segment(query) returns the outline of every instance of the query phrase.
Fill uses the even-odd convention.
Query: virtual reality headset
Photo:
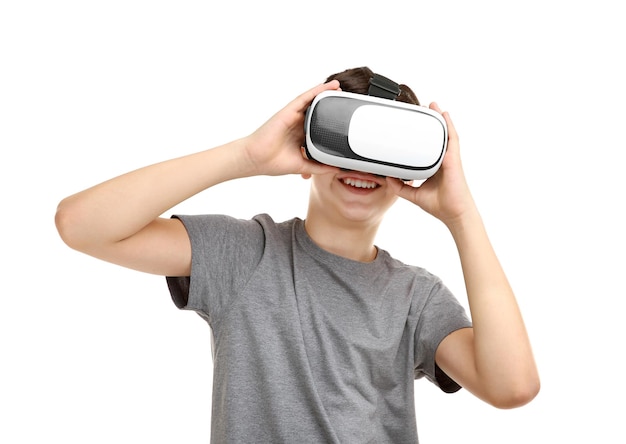
[[[371,80],[368,95],[339,91],[325,91],[316,96],[307,111],[305,119],[305,149],[308,157],[322,163],[346,169],[399,178],[405,180],[426,179],[436,173],[441,165],[447,147],[448,133],[445,121],[440,114],[426,107],[394,100],[400,93],[399,85],[383,76],[375,75]]]

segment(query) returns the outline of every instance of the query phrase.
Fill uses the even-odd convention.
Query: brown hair
[[[374,72],[369,68],[364,66],[362,67],[352,68],[329,76],[326,80],[326,82],[333,80],[339,80],[341,89],[344,91],[361,94],[368,94],[370,79],[374,76]],[[418,98],[412,90],[406,85],[400,83],[400,93],[396,100],[416,105],[420,105]]]

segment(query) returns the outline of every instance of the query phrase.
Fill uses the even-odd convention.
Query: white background
[[[0,443],[207,443],[209,437],[211,376],[208,327],[195,313],[178,311],[171,302],[163,278],[123,269],[75,252],[62,244],[53,223],[56,204],[64,197],[103,180],[144,165],[211,147],[251,132],[296,95],[323,81],[331,73],[362,65],[413,88],[424,104],[434,100],[450,112],[459,132],[466,174],[501,260],[516,291],[533,343],[542,378],[542,391],[530,405],[514,410],[496,410],[463,391],[447,396],[422,380],[416,384],[419,433],[422,443],[624,443],[623,324],[625,223],[624,212],[625,33],[620,1],[530,1],[518,3],[490,1],[317,1],[313,2],[245,1],[7,1],[0,5],[0,163],[2,284],[0,290]],[[406,202],[397,202],[381,228],[378,244],[403,260],[424,266],[442,277],[464,302],[464,289],[454,245],[442,225]],[[309,183],[292,177],[258,178],[225,184],[195,196],[171,211],[187,213],[221,212],[245,218],[264,211],[279,219],[304,215]]]

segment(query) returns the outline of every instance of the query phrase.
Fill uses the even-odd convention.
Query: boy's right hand
[[[302,147],[305,139],[304,128],[304,121],[307,108],[318,94],[326,90],[339,90],[339,82],[335,80],[317,86],[302,94],[277,113],[253,133],[244,139],[244,154],[254,175],[269,175],[273,176],[289,174],[317,174],[333,172],[336,168],[309,160],[303,155]]]

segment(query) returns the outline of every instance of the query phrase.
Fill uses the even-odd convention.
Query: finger
[[[443,112],[443,116],[446,121],[447,126],[448,128],[449,138],[458,141],[458,134],[450,116],[448,112]]]
[[[417,188],[405,183],[399,179],[388,177],[386,177],[387,183],[394,193],[400,197],[410,201],[413,201]]]
[[[429,108],[436,111],[442,115],[447,124],[449,133],[458,139],[458,135],[455,128],[449,113],[447,112],[443,112],[440,108],[436,102],[432,102],[429,106]]]
[[[304,111],[311,103],[316,96],[322,92],[328,90],[335,90],[339,89],[339,81],[335,80],[322,84],[318,85],[302,94],[292,101],[292,105],[299,111]]]
[[[443,114],[443,113],[440,108],[436,102],[432,102],[429,106],[429,108],[436,111],[441,114]]]
[[[443,112],[440,108],[436,102],[432,102],[429,107],[431,109],[436,111],[442,115],[446,123],[448,130],[448,135],[449,141],[453,142],[457,144],[459,137],[450,115],[448,112]]]
[[[448,137],[447,152],[453,153],[457,156],[459,156],[460,150],[460,146],[458,134],[450,116],[448,112],[444,112],[443,115],[444,119],[445,119],[448,131]]]
[[[335,174],[339,172],[339,168],[317,162],[317,161],[305,159],[305,165],[304,169],[300,174],[328,174],[330,173]]]

